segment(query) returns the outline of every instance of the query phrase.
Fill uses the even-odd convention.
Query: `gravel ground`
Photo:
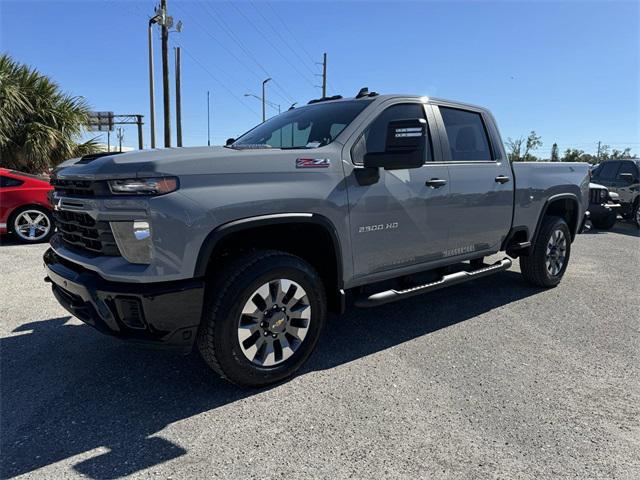
[[[640,322],[638,292],[640,242],[633,226],[620,224],[612,232],[583,234],[577,239],[568,271],[560,287],[545,291],[529,287],[518,274],[517,261],[511,271],[373,310],[353,310],[339,318],[332,318],[317,350],[300,375],[287,383],[267,390],[240,390],[210,375],[197,355],[186,357],[136,349],[99,334],[70,316],[55,301],[43,279],[41,256],[46,246],[0,245],[1,477],[56,478],[72,477],[111,478],[120,476],[170,478],[505,478],[640,478]]]

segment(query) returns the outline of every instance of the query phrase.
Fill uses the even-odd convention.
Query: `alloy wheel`
[[[32,242],[41,240],[47,236],[51,228],[50,220],[46,214],[38,210],[26,210],[17,215],[14,221],[14,231],[21,239]]]
[[[567,245],[567,239],[563,231],[559,229],[552,232],[548,242],[545,254],[545,262],[548,273],[553,276],[557,276],[563,268],[565,262]]]
[[[265,283],[250,295],[242,310],[238,324],[238,339],[243,353],[247,359],[258,366],[269,367],[281,364],[293,355],[299,348],[308,332],[311,319],[311,307],[305,290],[297,283],[287,279],[276,279]]]

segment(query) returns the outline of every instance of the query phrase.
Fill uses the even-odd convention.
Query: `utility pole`
[[[175,71],[176,93],[175,95],[176,99],[176,124],[177,146],[182,148],[182,133],[181,110],[181,74],[180,51],[180,47],[175,47]]]
[[[136,115],[137,130],[138,136],[138,141],[139,149],[142,150],[143,148],[143,132],[142,127],[143,123],[142,119],[143,119],[142,115]]]
[[[209,146],[211,145],[210,138],[210,93],[211,92],[207,91],[207,145]]]
[[[148,20],[148,52],[149,74],[149,86],[150,108],[150,130],[151,148],[156,148],[155,125],[155,107],[154,84],[154,73],[153,50],[153,34],[152,27],[158,20],[158,14]]]
[[[327,56],[326,51],[323,55],[323,71],[322,92],[322,97],[324,98],[326,97],[326,93],[327,73]]]
[[[169,70],[168,48],[169,30],[169,26],[167,11],[167,0],[161,0],[161,15],[162,21],[161,32],[162,54],[162,66],[163,88],[164,123],[164,147],[171,147],[170,109]]]
[[[124,138],[124,133],[122,128],[120,127],[118,127],[117,132],[117,136],[119,143],[119,152],[122,152],[122,142]]]
[[[600,160],[600,155],[601,145],[601,141],[598,141],[597,154],[597,161],[599,164]]]
[[[272,79],[270,78],[266,78],[262,83],[262,122],[264,123],[266,120],[266,106],[265,87],[266,83],[270,81]]]

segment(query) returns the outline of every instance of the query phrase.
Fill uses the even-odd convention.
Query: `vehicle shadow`
[[[239,389],[211,374],[197,354],[183,357],[135,348],[99,334],[89,327],[69,322],[70,316],[22,324],[11,337],[0,339],[2,413],[0,428],[0,445],[3,455],[0,478],[14,477],[77,455],[86,454],[72,467],[79,473],[92,478],[112,478],[128,475],[186,454],[184,448],[156,434],[170,424],[237,401],[261,391]],[[517,272],[503,272],[494,276],[373,309],[353,309],[343,316],[331,318],[315,353],[300,374],[333,368],[460,322],[540,292],[526,284]]]
[[[585,233],[595,235],[609,234],[612,233],[636,237],[640,237],[640,230],[635,224],[630,221],[618,220],[614,226],[609,230],[600,230],[593,228]]]

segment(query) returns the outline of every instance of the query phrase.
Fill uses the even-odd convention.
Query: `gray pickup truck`
[[[75,316],[103,332],[129,341],[162,346],[188,353],[195,344],[212,370],[240,386],[262,386],[291,376],[313,352],[329,311],[342,313],[347,306],[372,307],[502,271],[512,266],[510,258],[487,264],[484,257],[501,252],[519,261],[525,279],[540,287],[556,287],[567,268],[573,239],[582,226],[588,201],[588,166],[582,163],[509,163],[495,121],[486,109],[461,103],[410,95],[381,95],[362,89],[355,98],[327,97],[280,114],[221,147],[165,149],[89,156],[64,162],[52,176],[54,213],[58,230],[44,256],[47,278],[58,301]]]

